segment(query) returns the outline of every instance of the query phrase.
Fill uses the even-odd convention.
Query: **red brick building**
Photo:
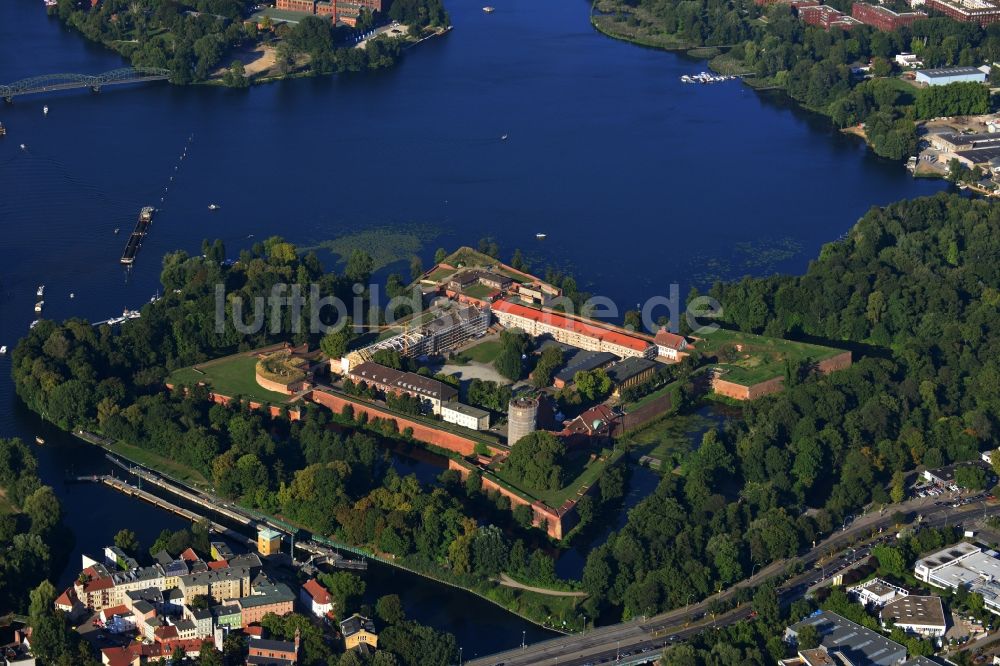
[[[925,6],[929,9],[937,11],[957,21],[964,22],[973,22],[985,27],[991,24],[1000,22],[1000,6],[989,0],[926,0]]]
[[[851,15],[862,23],[887,32],[893,31],[903,26],[910,26],[916,21],[928,17],[924,12],[914,12],[898,13],[886,8],[861,2],[855,2],[852,6]]]
[[[849,30],[860,22],[852,17],[848,16],[828,5],[815,5],[811,6],[798,6],[797,11],[798,15],[801,20],[808,25],[818,26],[828,30],[832,28],[840,28],[845,30]]]
[[[276,9],[288,11],[306,13],[311,14],[315,13],[316,0],[276,0]]]

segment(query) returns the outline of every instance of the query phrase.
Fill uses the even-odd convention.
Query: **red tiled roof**
[[[680,349],[682,345],[686,343],[686,337],[667,331],[665,328],[661,328],[657,333],[654,339],[656,344],[668,347],[676,350]]]
[[[120,615],[122,616],[131,614],[126,605],[119,605],[111,608],[106,608],[101,611],[102,616],[106,619],[114,616],[115,615]]]
[[[506,301],[497,301],[490,306],[493,310],[518,316],[537,322],[575,332],[585,336],[601,340],[637,351],[642,352],[649,348],[650,343],[646,340],[615,329],[581,321],[550,310],[541,310]]]
[[[141,655],[141,645],[136,644],[125,647],[120,647],[106,648],[102,650],[103,662],[107,666],[130,666],[134,663],[137,663]]]
[[[563,435],[585,434],[589,435],[599,430],[605,429],[613,422],[616,417],[613,411],[607,405],[599,404],[581,414],[567,424],[563,431]],[[603,422],[601,428],[597,429],[593,428],[594,421],[599,421]]]
[[[59,608],[70,608],[76,603],[76,596],[73,588],[69,586],[55,601],[55,606]]]
[[[167,641],[178,638],[178,632],[175,626],[171,625],[157,627],[154,631],[154,636],[157,641]]]
[[[93,592],[108,589],[114,586],[114,580],[110,577],[104,577],[102,578],[95,578],[88,581],[83,584],[83,590],[86,592]]]
[[[244,628],[243,632],[249,636],[258,638],[263,636],[263,628],[261,625],[253,624]]]
[[[207,566],[212,570],[216,570],[229,568],[229,563],[225,560],[208,561]]]
[[[316,604],[324,605],[330,603],[330,596],[327,590],[313,577],[301,586],[313,600]]]
[[[190,562],[196,561],[200,559],[199,557],[192,548],[188,548],[180,554],[180,559]]]

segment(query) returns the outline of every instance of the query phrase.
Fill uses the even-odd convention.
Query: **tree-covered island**
[[[264,8],[254,0],[102,0],[94,4],[88,0],[60,0],[51,11],[65,23],[88,38],[119,53],[134,66],[169,69],[173,84],[212,82],[235,87],[292,76],[326,75],[392,67],[406,46],[430,35],[441,33],[450,27],[450,20],[441,0],[387,0],[380,11],[363,6],[345,24],[338,18]]]

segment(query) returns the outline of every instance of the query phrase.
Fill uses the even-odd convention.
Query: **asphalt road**
[[[894,512],[918,512],[922,518],[921,524],[934,527],[954,525],[989,515],[1000,515],[1000,504],[980,501],[956,508],[944,499],[922,498],[905,502],[859,518],[798,558],[773,563],[755,575],[699,603],[644,619],[601,627],[582,633],[550,640],[465,662],[466,666],[524,666],[543,665],[578,666],[606,663],[637,663],[646,656],[651,662],[668,645],[717,626],[733,624],[748,618],[752,611],[749,605],[737,608],[710,621],[703,619],[712,600],[728,600],[739,588],[760,584],[795,563],[802,564],[803,572],[786,581],[779,589],[782,603],[788,603],[807,594],[810,590],[828,582],[833,576],[869,555],[875,544],[894,540]],[[876,534],[858,544],[854,553],[848,554],[843,549],[858,542],[861,536],[872,532]],[[693,618],[701,618],[693,625]]]

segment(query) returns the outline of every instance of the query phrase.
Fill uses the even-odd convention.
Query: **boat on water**
[[[503,141],[505,141],[507,140],[509,135],[505,133],[499,138]]]
[[[5,136],[6,134],[6,129],[2,123],[0,123],[0,137]]]
[[[75,293],[71,292],[69,295],[70,300],[75,298]]]
[[[33,329],[34,328],[39,324],[39,320],[33,320],[29,325],[29,329]]]
[[[37,313],[41,313],[44,306],[44,300],[41,301],[39,301],[35,304],[34,311]]]
[[[22,150],[26,150],[26,144],[22,143],[20,145],[20,149]]]
[[[536,233],[536,239],[543,240],[547,237],[547,234],[543,233]]]
[[[221,206],[217,204],[213,203],[208,205],[208,209],[212,211],[215,211],[221,209]]]
[[[141,209],[135,229],[130,236],[120,261],[124,265],[128,266],[132,265],[144,239],[148,233],[148,229],[152,222],[156,209],[151,206],[146,206]]]
[[[493,13],[496,9],[492,6],[485,6],[481,9],[486,13]]]
[[[46,105],[44,106],[43,107],[43,113],[44,115],[48,115],[49,111],[49,107]]]
[[[43,296],[44,294],[45,289],[45,285],[40,285],[37,289],[36,294],[39,298]]]
[[[45,440],[40,436],[36,435],[35,440],[36,444],[40,445],[44,445],[45,444]]]
[[[123,320],[136,319],[140,317],[141,313],[136,310],[130,310],[126,308],[123,312],[122,316]]]
[[[1,346],[0,347],[0,355],[5,355],[7,352],[7,346],[3,345]]]
[[[116,235],[120,233],[120,228],[115,228],[114,233]]]

